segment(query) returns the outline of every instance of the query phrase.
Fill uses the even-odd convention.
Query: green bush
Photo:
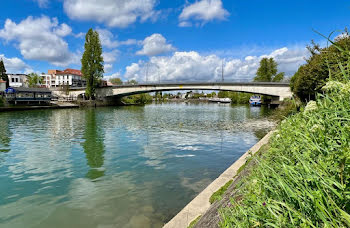
[[[260,226],[275,227],[350,227],[350,221],[350,101],[350,82],[346,83],[335,82],[331,81],[324,88],[328,94],[320,96],[316,101],[310,101],[303,111],[288,118],[281,123],[276,134],[271,138],[270,149],[260,158],[256,158],[258,164],[247,178],[240,190],[241,200],[231,199],[232,206],[221,210],[222,220],[221,227],[256,227]]]
[[[339,66],[340,63],[345,70],[349,70],[348,68],[348,64],[350,57],[348,51],[343,51],[350,47],[350,37],[346,35],[340,38],[336,39],[329,47],[324,48],[320,48],[318,44],[313,43],[311,47],[308,47],[311,55],[307,60],[306,64],[302,65],[291,79],[291,88],[294,93],[299,97],[301,101],[311,100],[315,99],[316,94],[322,92],[321,89],[326,83],[331,76],[333,80],[343,81],[343,77],[342,70]]]
[[[127,104],[144,104],[151,103],[153,99],[151,95],[147,94],[139,94],[135,95],[129,96],[123,98],[122,101]]]

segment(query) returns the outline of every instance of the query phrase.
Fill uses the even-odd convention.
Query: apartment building
[[[48,74],[42,74],[41,77],[43,77],[43,85],[47,88],[51,88],[60,87],[65,85],[69,85],[71,87],[85,87],[86,85],[86,81],[82,76],[82,74],[80,70],[72,69],[67,69],[63,70],[48,70]]]

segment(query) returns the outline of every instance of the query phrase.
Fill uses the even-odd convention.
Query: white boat
[[[262,101],[260,96],[251,96],[249,100],[250,105],[255,106],[260,106],[262,103]]]
[[[223,103],[231,103],[231,99],[229,98],[211,98],[207,100],[210,102]]]

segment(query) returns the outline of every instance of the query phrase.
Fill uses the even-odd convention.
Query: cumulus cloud
[[[119,46],[119,43],[114,38],[114,36],[109,30],[105,29],[99,29],[99,28],[95,30],[99,33],[100,40],[102,45],[108,48],[115,48]]]
[[[4,39],[7,42],[13,41],[25,59],[47,61],[58,66],[66,66],[71,63],[75,63],[79,61],[79,58],[74,54],[70,52],[66,41],[62,38],[71,34],[72,30],[67,24],[59,24],[57,18],[50,19],[49,17],[43,16],[39,18],[34,18],[30,16],[17,24],[10,19],[7,19],[5,23],[4,28],[0,30],[0,38]]]
[[[104,76],[104,80],[108,80],[107,81],[113,78],[121,78],[121,73],[119,72],[114,73],[109,75]]]
[[[100,39],[102,46],[103,46],[110,49],[116,48],[120,46],[134,45],[138,44],[138,41],[135,39],[130,39],[123,41],[118,41],[117,36],[113,35],[113,33],[106,29],[97,28],[96,30],[99,34]]]
[[[229,15],[229,12],[223,8],[223,4],[221,0],[199,0],[201,1],[196,1],[196,2],[185,7],[182,11],[179,17],[180,23],[179,21],[179,26],[182,27],[188,27],[192,25],[191,20],[192,20],[202,23],[200,24],[204,24],[210,21],[217,20],[226,20]]]
[[[107,52],[103,52],[102,56],[103,55],[104,62],[108,63],[112,63],[116,61],[118,57],[119,53],[119,51],[117,50],[112,50],[114,51]]]
[[[98,0],[100,1],[92,0],[64,0],[64,9],[67,14],[71,19],[75,19],[87,21],[96,21],[100,23],[103,23],[110,27],[118,27],[123,28],[128,26],[138,21],[144,22],[149,19],[154,19],[158,16],[158,12],[154,9],[157,2],[156,0]]]
[[[5,55],[1,54],[0,55],[0,59],[3,59],[4,63],[7,73],[28,73],[33,72],[33,69],[27,64],[22,60],[16,57],[10,58],[5,57]]]
[[[157,33],[147,37],[146,37],[144,41],[142,41],[143,46],[142,50],[139,51],[135,54],[140,55],[154,56],[156,55],[163,54],[169,52],[176,50],[175,49],[172,45],[167,43],[166,39],[160,34],[157,34]]]
[[[145,81],[146,69],[148,67],[148,81],[158,81],[160,77],[161,81],[221,81],[222,64],[224,69],[225,81],[243,81],[252,80],[255,76],[260,60],[265,57],[273,57],[279,65],[279,72],[286,72],[286,76],[291,76],[298,68],[302,64],[305,62],[304,58],[306,57],[308,52],[305,48],[297,48],[289,49],[285,47],[284,48],[278,49],[266,55],[256,56],[247,56],[242,59],[237,58],[229,59],[223,59],[216,55],[207,55],[203,56],[194,51],[188,52],[175,52],[172,56],[152,57],[149,62],[140,61],[137,63],[133,63],[127,67],[123,78],[130,79],[135,79],[139,81]]]

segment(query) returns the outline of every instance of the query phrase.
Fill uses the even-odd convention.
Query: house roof
[[[68,74],[80,76],[82,76],[82,74],[80,70],[74,69],[68,69],[70,68],[66,69],[63,71],[59,71],[58,69],[56,74],[58,75],[67,74]]]
[[[0,83],[6,83],[6,81],[0,79]]]

